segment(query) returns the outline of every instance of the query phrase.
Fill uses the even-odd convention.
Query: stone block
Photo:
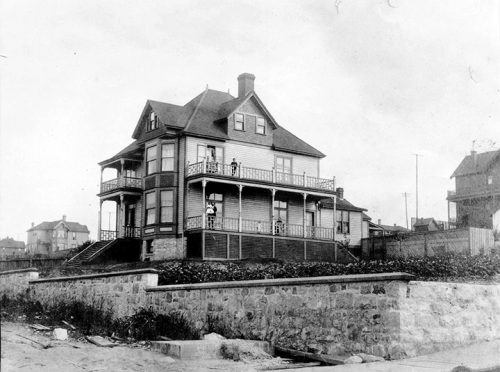
[[[222,358],[221,350],[221,341],[215,340],[187,340],[185,341],[152,341],[151,346],[152,350],[163,353],[171,357],[185,360],[194,359],[213,359]]]

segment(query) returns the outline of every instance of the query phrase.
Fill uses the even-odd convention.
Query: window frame
[[[209,202],[213,203],[216,207],[217,208],[216,215],[218,217],[223,217],[224,215],[224,194],[219,192],[211,192],[206,194],[206,199],[204,208],[206,208],[208,203]],[[216,196],[219,196],[220,194],[220,199]]]
[[[215,149],[215,157],[216,157],[213,161],[213,162],[217,162],[221,164],[225,164],[224,163],[225,148],[221,146],[218,146],[210,144],[198,144],[197,147],[197,161],[202,163],[204,159],[208,162],[212,160],[208,160],[208,148],[211,147]],[[204,148],[204,156],[200,158],[200,148]],[[220,159],[217,158],[217,154],[218,150],[220,150]]]
[[[160,223],[165,224],[172,224],[174,223],[175,215],[175,193],[173,189],[163,189],[165,190],[160,190],[160,214],[159,212],[160,219]],[[166,193],[171,193],[171,205],[163,205],[164,200],[162,196]],[[171,219],[169,220],[164,221],[163,218],[163,211],[167,209],[171,209]]]
[[[164,142],[166,143],[161,143],[161,152],[160,171],[163,172],[171,172],[175,171],[175,143],[173,142]],[[172,156],[164,156],[164,147],[168,147],[166,146],[171,146],[172,148]],[[171,169],[164,169],[164,160],[171,160],[172,164],[172,165]]]
[[[157,173],[158,169],[157,164],[157,152],[158,148],[157,147],[157,143],[146,148],[146,176]],[[151,153],[155,155],[153,159],[149,159],[149,150],[154,148],[154,152]],[[154,171],[150,171],[150,164],[154,164]]]
[[[276,155],[275,158],[275,167],[276,171],[281,173],[288,174],[293,174],[293,158],[291,157],[280,155]],[[285,167],[284,166],[285,160],[288,160],[290,164],[289,171],[289,172],[284,171]],[[282,169],[278,169],[278,159],[282,159],[283,161],[283,165]]]
[[[158,122],[158,117],[155,113],[154,111],[151,111],[148,118],[147,131],[151,131],[156,129],[159,127]]]
[[[280,216],[280,211],[284,211],[286,217],[284,221],[282,218],[282,222],[286,224],[288,223],[288,219],[289,215],[288,211],[289,209],[289,204],[288,200],[275,199],[274,201],[273,208],[273,217],[274,221],[278,221],[278,219]],[[286,205],[283,208],[282,204]]]
[[[340,210],[336,210],[336,221],[337,229],[336,231],[337,233],[349,235],[350,233],[350,211]]]
[[[156,224],[156,219],[157,221],[156,214],[156,191],[153,191],[145,193],[145,226],[148,226]],[[149,195],[153,195],[153,201],[152,206],[148,204],[148,197]],[[150,212],[152,212],[151,214],[153,218],[153,222],[149,222]]]
[[[266,135],[266,122],[264,118],[262,117],[257,116],[256,119],[255,129],[255,133],[261,135]],[[262,128],[262,133],[257,129]],[[262,122],[262,124],[259,124],[259,120],[263,121]]]
[[[234,130],[239,131],[245,131],[245,115],[242,113],[234,113]],[[237,123],[241,123],[241,129],[237,127]],[[240,116],[241,116],[242,120],[238,120],[237,117]]]

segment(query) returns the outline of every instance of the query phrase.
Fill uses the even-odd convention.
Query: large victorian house
[[[238,76],[238,96],[234,97],[229,93],[207,89],[183,106],[148,100],[132,135],[134,142],[112,157],[100,163],[101,169],[112,168],[116,170],[116,178],[106,181],[101,180],[100,202],[115,201],[117,209],[116,229],[104,231],[100,220],[98,236],[102,249],[117,239],[136,239],[141,241],[143,259],[193,258],[206,259],[241,259],[253,257],[317,260],[335,260],[344,254],[334,242],[343,241],[354,247],[359,246],[362,235],[362,208],[356,207],[343,198],[343,190],[335,187],[335,178],[320,176],[320,161],[325,155],[278,124],[254,90],[254,75],[245,73]]]

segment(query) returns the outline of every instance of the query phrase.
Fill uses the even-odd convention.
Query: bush
[[[180,284],[225,281],[309,277],[354,274],[384,273],[389,272],[404,272],[415,275],[417,280],[482,280],[489,279],[500,272],[500,257],[496,255],[487,256],[483,255],[473,256],[454,254],[446,254],[441,256],[427,257],[413,257],[382,261],[362,261],[345,264],[321,262],[285,262],[275,261],[266,263],[170,261],[159,264],[156,268],[160,271],[159,278],[159,285]]]

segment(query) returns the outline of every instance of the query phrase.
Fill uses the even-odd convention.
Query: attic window
[[[244,131],[244,115],[239,113],[235,113],[234,116],[235,121],[234,128],[235,130]]]
[[[153,112],[151,112],[148,123],[148,131],[153,130],[157,128],[158,128],[158,119],[157,115]]]
[[[258,117],[257,116],[256,123],[256,133],[259,134],[265,135],[265,123],[264,118]]]

